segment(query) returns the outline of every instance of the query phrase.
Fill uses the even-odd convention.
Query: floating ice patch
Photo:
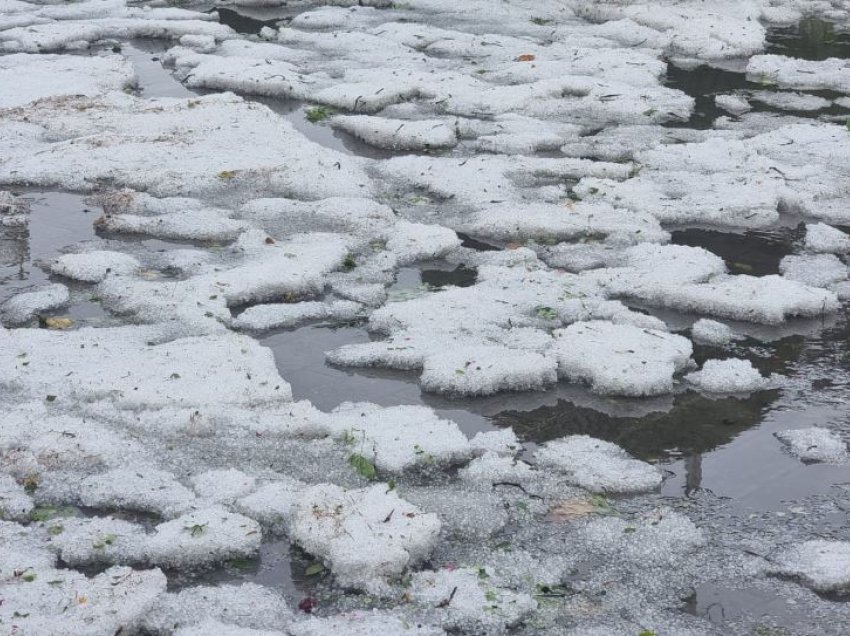
[[[429,225],[399,221],[389,231],[386,242],[386,249],[394,253],[399,266],[409,264],[419,260],[435,259],[444,256],[447,252],[460,246],[461,242],[454,231],[438,225]]]
[[[790,452],[804,462],[844,463],[848,457],[848,450],[847,445],[838,434],[828,429],[819,427],[811,427],[802,429],[792,429],[776,433],[776,437],[785,444]]]
[[[168,518],[174,517],[187,510],[196,501],[193,493],[177,481],[172,474],[162,471],[145,468],[117,469],[83,479],[76,487],[76,496],[71,495],[70,500],[76,499],[81,505],[94,508],[134,510],[153,513]]]
[[[508,428],[499,430],[478,432],[470,441],[470,445],[474,453],[479,454],[483,454],[487,452],[492,452],[501,455],[513,456],[521,450],[522,446],[512,428]]]
[[[240,585],[202,586],[185,588],[177,592],[161,595],[142,623],[145,630],[155,634],[169,634],[176,630],[210,621],[218,623],[222,629],[273,629],[284,630],[292,620],[292,613],[283,597],[270,588],[251,583],[244,583]],[[209,636],[231,632],[216,630],[205,633]]]
[[[231,241],[249,227],[245,222],[227,218],[221,211],[213,209],[198,209],[153,216],[141,216],[129,214],[107,215],[97,220],[97,226],[104,231],[120,233],[140,234],[169,239],[187,239],[203,241]]]
[[[646,300],[653,304],[684,312],[701,313],[729,319],[769,324],[779,324],[792,317],[813,317],[835,312],[838,308],[838,300],[834,293],[802,284],[777,275],[757,277],[745,275],[715,277],[707,283],[684,285],[662,289]]]
[[[332,636],[340,634],[347,636],[373,636],[377,634],[384,634],[396,636],[444,636],[445,632],[440,627],[422,624],[421,622],[402,618],[385,611],[374,610],[370,612],[364,611],[347,612],[343,615],[320,618],[310,618],[305,621],[292,624],[289,629],[289,633],[293,636]]]
[[[850,92],[850,65],[847,60],[834,58],[816,61],[793,58],[780,55],[756,55],[749,59],[747,66],[747,76],[758,81],[773,83],[781,87],[805,90],[832,90],[844,93]]]
[[[195,89],[208,89],[222,91],[232,91],[242,94],[250,94],[289,99],[305,99],[308,95],[307,86],[303,77],[291,63],[277,59],[210,55],[200,53],[179,47],[169,51],[167,58],[172,61],[187,87]]]
[[[691,328],[691,337],[696,343],[718,346],[722,346],[727,344],[736,339],[736,335],[732,329],[727,325],[710,319],[698,319]]]
[[[801,255],[786,255],[779,264],[779,270],[784,277],[813,287],[827,287],[833,284],[846,280],[848,276],[848,268],[835,254],[818,254],[814,255],[805,254]]]
[[[145,553],[146,561],[171,567],[189,567],[219,562],[234,558],[242,558],[252,556],[258,552],[262,536],[258,523],[242,515],[231,513],[220,507],[212,507],[191,513],[157,526],[154,534],[145,543]]]
[[[568,203],[563,205],[523,204],[522,213],[518,215],[516,205],[493,205],[485,206],[460,228],[476,236],[505,240],[543,239],[547,241],[559,241],[584,238],[591,239],[610,238],[614,241],[627,244],[645,241],[663,241],[669,236],[663,231],[655,218],[648,214],[635,211],[618,210],[604,203]]]
[[[708,281],[714,276],[726,272],[726,265],[720,257],[702,248],[674,245],[658,245],[646,243],[608,254],[606,258],[607,267],[586,272],[583,277],[600,285],[612,296],[622,296],[650,300],[659,295],[663,296],[669,290],[673,291],[684,284]]]
[[[830,101],[818,96],[789,92],[756,91],[751,94],[752,100],[766,105],[775,109],[793,111],[815,111],[827,108],[831,105]]]
[[[395,150],[424,150],[450,148],[457,144],[456,130],[451,120],[400,120],[381,117],[361,116],[334,116],[328,123],[333,127],[345,131],[373,146]]]
[[[448,569],[414,573],[408,593],[414,602],[439,610],[441,624],[448,629],[467,633],[480,632],[492,634],[505,632],[507,628],[520,622],[537,609],[537,603],[528,595],[492,585],[480,574],[481,568],[468,568]]]
[[[718,3],[708,7],[701,3],[683,3],[664,7],[665,11],[659,11],[657,6],[650,4],[605,2],[601,3],[585,3],[577,7],[577,14],[595,21],[626,19],[643,27],[648,31],[659,32],[667,55],[706,60],[719,60],[746,57],[762,50],[765,42],[765,29],[758,21],[761,16],[760,4],[729,2]],[[634,26],[627,23],[622,28],[634,30]]]
[[[34,526],[26,527],[14,522],[0,520],[0,540],[5,548],[0,553],[0,584],[11,582],[19,585],[22,576],[29,572],[34,573],[48,571],[53,567],[56,561],[56,553],[48,548],[44,536],[41,532],[33,532]]]
[[[9,88],[0,94],[0,109],[20,107],[40,99],[79,96],[95,97],[114,90],[120,90],[128,87],[136,80],[132,65],[120,56],[98,56],[13,54],[0,57],[0,85]]]
[[[534,453],[539,466],[543,468],[551,468],[563,473],[575,484],[593,492],[630,493],[643,492],[653,490],[661,484],[662,476],[659,470],[651,465],[633,458],[615,444],[583,435],[575,435],[548,442]]]
[[[66,254],[55,259],[49,266],[52,272],[79,281],[94,283],[100,282],[110,274],[123,275],[133,274],[141,265],[136,258],[120,252],[97,250],[72,254]]]
[[[29,514],[33,507],[33,502],[30,496],[26,492],[23,486],[17,483],[15,479],[9,475],[4,474],[0,474],[0,518],[8,520],[24,521],[29,519]]]
[[[144,528],[140,525],[127,521],[110,517],[97,517],[89,519],[72,518],[64,520],[61,525],[61,531],[52,540],[52,545],[58,552],[63,562],[73,567],[119,563],[126,564],[136,564],[144,561],[144,543],[146,539]]]
[[[195,476],[190,480],[196,493],[201,499],[214,503],[228,504],[239,498],[247,495],[255,488],[256,482],[255,478],[233,468],[209,471]]]
[[[554,359],[532,352],[528,352],[501,346],[485,346],[462,347],[441,353],[434,353],[425,358],[420,381],[423,391],[462,396],[474,396],[489,395],[503,391],[519,391],[540,390],[557,382],[557,365]]]
[[[491,452],[486,452],[484,455],[475,459],[459,472],[459,477],[464,481],[474,484],[485,484],[488,488],[497,483],[512,483],[522,486],[535,478],[536,474],[528,464],[509,456],[504,456]]]
[[[172,632],[174,636],[207,636],[214,634],[217,636],[289,636],[293,633],[290,631],[286,632],[275,630],[256,629],[236,626],[236,625],[223,623],[212,619],[207,619],[189,626],[182,627]]]
[[[845,253],[850,252],[850,237],[845,232],[824,223],[806,224],[806,235],[804,241],[804,246],[807,251],[818,253]]]
[[[128,187],[158,196],[237,196],[238,192],[263,190],[267,195],[281,195],[313,199],[335,196],[368,196],[371,186],[361,167],[360,160],[311,143],[289,123],[264,106],[244,101],[231,94],[213,95],[189,99],[144,100],[114,92],[104,99],[74,98],[58,104],[36,104],[24,114],[11,111],[0,117],[0,142],[8,144],[0,174],[0,183],[28,183],[74,190],[90,190],[96,183],[106,181],[115,187]],[[99,117],[93,120],[87,110],[97,109]],[[28,123],[23,129],[19,124],[25,118]]]
[[[744,97],[737,95],[717,95],[714,99],[716,106],[736,116],[741,115],[753,109]]]
[[[337,197],[313,201],[300,201],[291,199],[277,198],[254,199],[242,205],[237,213],[240,218],[259,224],[273,236],[280,237],[299,232],[333,232],[363,235],[369,237],[378,236],[396,223],[397,219],[391,208],[370,199]]]
[[[44,634],[70,633],[77,634],[103,634],[130,633],[136,630],[159,596],[166,590],[166,578],[160,570],[134,570],[128,567],[113,567],[90,579],[72,570],[37,569],[23,574],[24,580],[3,584],[0,589],[4,602],[0,607],[0,620],[5,625],[14,625],[21,633]]]
[[[120,5],[111,5],[110,9],[119,9],[110,16],[97,16],[93,19],[84,14],[75,19],[66,19],[10,28],[0,32],[0,49],[9,52],[21,52],[34,53],[67,50],[87,49],[91,43],[103,40],[119,38],[131,39],[136,38],[178,39],[185,35],[207,35],[219,40],[231,37],[235,34],[228,26],[211,21],[210,16],[202,13],[185,11],[178,16],[173,15],[158,19],[155,11],[148,10],[148,19],[139,16],[145,12],[141,9],[128,9]],[[109,3],[99,3],[103,6]]]
[[[805,585],[818,592],[825,593],[842,593],[850,589],[850,543],[817,539],[803,542],[781,551],[773,560],[772,571],[776,574],[797,578]]]
[[[753,367],[751,362],[747,360],[733,359],[718,360],[712,359],[705,362],[701,370],[684,376],[686,380],[701,390],[712,393],[745,393],[777,387],[781,378],[775,375],[770,378],[765,378]]]
[[[68,288],[64,285],[57,283],[38,288],[33,291],[19,293],[9,299],[0,306],[0,317],[6,326],[17,326],[27,323],[35,318],[39,313],[59,308],[64,306],[70,301],[70,294]]]
[[[307,489],[293,510],[292,539],[308,552],[324,560],[341,585],[378,593],[387,589],[387,581],[401,575],[405,569],[426,558],[430,553],[439,535],[441,524],[436,515],[425,513],[401,499],[384,484],[377,484],[367,488],[347,491],[330,484],[323,484]]]
[[[261,523],[264,527],[268,527],[277,532],[286,530],[291,520],[292,508],[299,501],[302,491],[307,487],[304,483],[288,478],[284,478],[259,487],[254,493],[244,497],[236,502],[235,506],[237,510]]]
[[[692,352],[691,342],[683,337],[663,332],[626,325],[618,325],[603,321],[578,322],[555,332],[555,343],[551,352],[557,358],[559,375],[573,382],[587,382],[595,392],[609,395],[648,396],[664,394],[673,391],[674,375],[684,370],[688,366]]]
[[[329,319],[345,321],[354,319],[361,315],[362,304],[351,301],[337,301],[331,302],[312,301],[289,304],[263,304],[250,307],[238,315],[231,323],[234,328],[257,331],[279,328],[289,328],[311,320]]]
[[[471,451],[468,440],[455,423],[437,417],[431,409],[418,406],[400,406],[383,408],[367,403],[345,403],[336,409],[327,419],[334,436],[347,442],[352,455],[367,460],[380,470],[390,472],[399,472],[416,465],[459,463],[469,458]]]
[[[53,538],[61,550],[62,559],[69,564],[112,563],[146,563],[174,569],[203,567],[235,558],[251,557],[258,552],[262,536],[259,525],[254,521],[242,515],[229,512],[218,505],[189,513],[156,526],[152,534],[146,534],[142,526],[117,519],[97,518],[90,520],[72,520],[66,523],[65,531]]]
[[[278,375],[271,351],[258,345],[253,339],[232,334],[213,337],[184,338],[153,346],[148,343],[158,333],[154,330],[137,327],[121,327],[105,329],[86,328],[70,332],[22,329],[0,332],[0,385],[24,390],[35,399],[62,402],[66,399],[86,401],[110,397],[122,406],[151,408],[155,406],[266,403],[292,400],[290,386]]]
[[[583,545],[592,553],[622,562],[629,562],[642,568],[655,567],[674,567],[686,555],[706,545],[707,541],[703,531],[684,515],[665,509],[661,509],[632,520],[616,517],[608,517],[591,520],[582,532]]]

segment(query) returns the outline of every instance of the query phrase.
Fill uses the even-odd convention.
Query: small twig
[[[435,608],[443,608],[448,607],[451,603],[459,587],[455,586],[452,590],[448,598],[444,599],[437,604]]]
[[[503,481],[505,482],[496,482],[492,484],[493,489],[497,486],[509,486],[514,487],[519,489],[529,497],[534,499],[543,500],[543,497],[533,493],[528,492],[525,487],[518,483]]]

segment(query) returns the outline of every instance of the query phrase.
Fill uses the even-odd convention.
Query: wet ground
[[[291,383],[295,399],[308,399],[319,409],[330,410],[346,401],[371,401],[383,405],[424,404],[457,423],[467,434],[511,426],[528,447],[569,434],[584,433],[617,443],[637,457],[657,463],[668,473],[659,498],[687,499],[704,490],[732,501],[739,515],[768,511],[786,513],[789,501],[826,494],[838,484],[850,483],[849,466],[806,465],[784,452],[780,444],[768,443],[776,431],[850,419],[850,389],[850,323],[843,317],[829,325],[789,325],[767,344],[750,339],[737,344],[735,354],[749,358],[762,372],[778,372],[790,377],[790,387],[747,395],[710,398],[688,391],[655,400],[603,399],[578,386],[562,386],[536,394],[511,394],[476,400],[451,400],[423,394],[414,376],[392,371],[339,369],[325,363],[324,353],[341,345],[368,341],[372,337],[362,324],[340,325],[315,324],[263,334],[259,340],[273,351],[280,374]],[[19,193],[28,204],[28,227],[0,229],[0,301],[17,291],[49,280],[39,264],[78,242],[111,239],[97,236],[92,223],[101,211],[77,194],[32,191]],[[699,228],[674,228],[673,243],[703,247],[722,257],[733,272],[762,276],[777,273],[780,259],[792,252],[801,235],[795,221],[779,231],[741,233]],[[312,581],[302,573],[310,561],[279,540],[266,543],[258,559],[199,575],[202,580],[248,580],[283,589],[290,597],[305,593]],[[794,613],[782,599],[764,590],[731,590],[709,585],[697,589],[684,610],[720,623],[746,612],[769,615],[781,623],[794,624]],[[668,84],[697,97],[697,112],[686,126],[709,127],[724,113],[714,106],[715,94],[763,88],[749,82],[742,73],[705,67],[685,70],[670,65]],[[819,21],[807,20],[797,28],[778,31],[771,35],[771,51],[815,60],[850,56],[850,37]],[[158,60],[165,47],[148,41],[134,41],[121,48],[137,69],[140,93],[147,97],[181,97],[191,94]],[[258,98],[314,141],[337,150],[376,159],[392,155],[306,118],[304,103]],[[426,263],[402,270],[389,292],[392,300],[435,291],[447,285],[466,286],[475,283],[476,270],[462,266]],[[255,33],[287,15],[219,9],[219,20],[243,33]],[[85,300],[84,288],[66,314],[83,323],[104,314],[95,300]],[[462,235],[466,245],[480,250],[499,248]],[[699,347],[697,361],[718,355],[718,351]],[[164,249],[162,242],[149,242],[148,250]],[[823,521],[841,525],[846,517]],[[691,319],[683,317],[683,330]]]

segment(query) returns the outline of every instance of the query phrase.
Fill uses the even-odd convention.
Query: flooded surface
[[[137,77],[137,84],[141,95],[149,98],[168,97],[180,98],[196,95],[196,93],[185,87],[161,62],[161,56],[169,47],[161,41],[149,40],[132,40],[122,46],[121,53],[133,64]]]
[[[512,428],[526,448],[521,458],[534,463],[534,451],[545,443],[569,435],[586,435],[615,443],[634,456],[662,468],[664,480],[658,492],[647,496],[653,505],[687,505],[709,496],[705,516],[722,506],[724,516],[714,521],[723,533],[759,520],[803,515],[792,510],[799,502],[831,497],[837,487],[850,484],[850,465],[803,463],[774,437],[780,431],[818,426],[846,432],[850,414],[850,325],[843,313],[836,318],[776,327],[729,323],[743,337],[725,347],[697,345],[693,357],[699,366],[711,358],[746,358],[763,374],[779,373],[786,378],[780,387],[738,395],[705,395],[692,390],[679,377],[673,394],[648,400],[602,397],[581,384],[561,383],[546,391],[509,393],[483,398],[450,399],[421,391],[418,371],[403,372],[377,368],[343,368],[327,363],[326,353],[341,346],[377,340],[364,320],[335,325],[319,321],[292,329],[276,329],[256,337],[258,342],[272,351],[279,374],[290,383],[295,400],[307,400],[326,413],[347,402],[373,402],[382,406],[419,405],[430,407],[440,417],[453,420],[466,435]],[[211,248],[210,242],[169,241],[132,235],[109,236],[96,233],[92,222],[102,213],[81,195],[58,192],[20,192],[29,216],[25,227],[0,228],[0,302],[21,291],[56,280],[39,265],[86,241],[147,255],[178,248]],[[169,589],[175,590],[201,583],[253,582],[278,590],[293,602],[322,589],[322,577],[307,573],[317,561],[277,535],[264,541],[256,558],[230,560],[222,566],[197,573],[169,572]],[[692,227],[672,229],[672,244],[704,248],[722,258],[731,273],[755,276],[778,274],[781,259],[798,251],[806,229],[794,219],[771,230],[738,232]],[[722,626],[745,617],[764,617],[795,634],[807,624],[786,597],[765,586],[700,583],[684,601],[681,612]],[[689,121],[667,124],[708,130],[725,112],[714,104],[715,95],[762,90],[741,72],[702,66],[687,70],[668,65],[667,84],[696,98],[696,109]],[[850,36],[825,22],[809,18],[796,27],[771,31],[769,52],[811,60],[850,56]],[[477,284],[476,268],[437,260],[400,268],[387,290],[389,302],[400,302],[454,287],[464,288]],[[309,121],[305,102],[246,96],[267,106],[315,143],[348,155],[378,162],[402,154],[374,148],[323,123]],[[159,41],[131,40],[120,48],[136,69],[139,94],[145,98],[197,96],[184,86],[159,59],[168,46]],[[295,10],[219,8],[219,21],[242,34],[255,34],[296,14]],[[81,325],[122,321],[103,310],[90,285],[68,283],[74,299],[68,308],[40,316],[69,316]],[[840,508],[810,521],[826,537],[846,538],[847,516]],[[652,311],[685,335],[697,315]],[[496,252],[503,247],[459,233],[464,248]],[[808,117],[836,116],[844,111],[832,107]],[[788,113],[753,103],[755,111]]]

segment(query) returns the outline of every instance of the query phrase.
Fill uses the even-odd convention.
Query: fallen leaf
[[[305,576],[314,576],[322,573],[325,569],[323,563],[317,562],[312,564],[305,569]]]
[[[516,61],[523,62],[527,62],[536,60],[536,56],[532,54],[522,54],[516,58]]]
[[[549,520],[557,522],[563,522],[578,518],[592,514],[596,511],[596,507],[590,500],[572,500],[559,503],[550,510],[549,516]]]
[[[65,317],[48,317],[44,319],[44,326],[49,329],[65,330],[73,327],[74,322],[71,318]]]

